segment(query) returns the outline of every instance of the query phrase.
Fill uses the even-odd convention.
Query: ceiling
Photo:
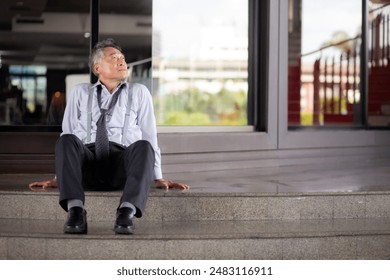
[[[86,34],[90,29],[90,19],[89,15],[90,5],[89,0],[1,0],[0,7],[0,51],[1,65],[45,65],[50,69],[83,69],[87,68],[90,40]],[[114,38],[122,47],[128,61],[130,62],[150,57],[151,49],[152,0],[100,0],[100,38]]]

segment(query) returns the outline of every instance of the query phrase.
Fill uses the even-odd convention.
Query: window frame
[[[277,110],[267,110],[267,108],[277,108],[277,94],[270,94],[270,92],[277,93],[277,80],[269,78],[274,76],[271,72],[276,74],[278,57],[277,53],[268,51],[275,49],[278,43],[274,25],[271,30],[267,19],[277,17],[278,9],[274,1],[263,1],[249,0],[249,43],[248,68],[248,83],[250,101],[248,97],[248,117],[249,125],[244,127],[198,127],[194,130],[190,127],[159,127],[159,141],[162,151],[167,154],[237,151],[268,150],[277,148],[276,126],[277,122]],[[0,126],[1,142],[5,145],[0,145],[0,153],[25,153],[30,154],[53,153],[55,140],[61,131],[61,126]],[[91,0],[92,20],[95,23],[91,33],[91,45],[98,40],[98,29],[95,25],[98,20],[96,16],[99,12],[99,0]],[[17,147],[30,131],[32,136],[30,145],[20,151]]]
[[[288,0],[272,0],[263,1],[249,0],[250,13],[249,20],[249,46],[248,81],[250,90],[248,95],[253,113],[253,118],[249,120],[249,129],[230,131],[225,126],[224,130],[211,132],[203,129],[188,131],[188,127],[163,128],[159,129],[159,141],[163,154],[209,153],[216,152],[237,152],[288,149],[375,146],[388,146],[390,142],[390,131],[367,129],[350,129],[346,128],[321,130],[289,130],[287,105],[288,97],[287,87],[288,43]],[[0,154],[53,154],[55,142],[61,130],[61,126],[46,126],[34,131],[34,127],[25,127],[19,131],[14,127],[0,128]]]
[[[288,0],[278,0],[280,4],[279,18],[271,18],[271,21],[278,21],[280,26],[279,37],[280,44],[279,53],[279,67],[278,71],[279,97],[279,103],[278,105],[280,114],[278,124],[278,148],[283,149],[320,148],[372,146],[381,146],[390,144],[390,135],[389,131],[371,129],[365,125],[365,126],[354,128],[346,127],[335,129],[334,127],[326,128],[298,129],[294,130],[288,129],[288,86],[286,82],[288,79],[288,20]],[[362,0],[363,23],[362,28],[362,44],[367,46],[367,4],[365,0]],[[367,77],[368,71],[367,67],[367,56],[363,56],[361,61],[366,61],[366,63],[362,63],[362,68],[364,80],[362,88],[367,101],[368,86],[367,88]],[[363,114],[364,124],[366,124],[367,114]],[[367,53],[367,47],[363,47],[365,53]],[[367,108],[366,101],[363,106]]]

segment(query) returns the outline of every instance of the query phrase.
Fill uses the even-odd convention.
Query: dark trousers
[[[154,163],[155,161],[153,148],[149,142],[142,140],[135,142],[127,148],[115,143],[110,142],[110,153],[108,161],[104,164],[96,161],[95,156],[95,144],[84,144],[75,135],[67,134],[60,137],[56,143],[55,156],[57,182],[60,193],[60,205],[67,212],[67,200],[74,199],[78,199],[84,202],[85,198],[84,191],[108,191],[123,190],[122,196],[119,202],[131,202],[137,209],[136,217],[141,217],[145,208],[150,186],[153,178]]]

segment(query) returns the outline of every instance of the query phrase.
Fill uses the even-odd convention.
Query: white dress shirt
[[[162,177],[160,149],[158,145],[156,124],[153,106],[152,97],[148,89],[143,85],[136,83],[133,84],[132,91],[129,93],[129,84],[125,82],[117,102],[113,109],[112,115],[106,115],[106,124],[109,141],[124,145],[126,147],[139,140],[146,140],[151,144],[155,152],[154,179],[161,179]],[[97,85],[102,85],[102,91],[101,97],[102,103],[102,108],[106,109],[114,93],[119,89],[119,85],[112,94],[107,89],[102,83],[98,82],[94,84],[86,83],[79,84],[74,87],[66,106],[62,125],[62,135],[67,134],[72,134],[78,137],[84,144],[93,143],[95,142],[97,128],[96,123],[100,116],[100,111],[97,100]],[[92,109],[91,135],[89,143],[87,140],[88,106],[88,93],[93,90]],[[128,94],[132,94],[132,99],[130,115],[128,122],[128,128],[125,135],[121,135],[125,120],[126,108],[128,101]]]

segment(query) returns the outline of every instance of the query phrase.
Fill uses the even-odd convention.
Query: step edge
[[[89,234],[84,236],[72,235],[68,236],[64,234],[64,236],[60,236],[60,234],[11,234],[4,234],[0,233],[0,239],[5,238],[39,239],[49,240],[103,240],[120,241],[159,240],[163,241],[182,240],[243,240],[266,239],[282,239],[305,238],[321,238],[344,237],[353,237],[376,236],[390,236],[390,230],[381,231],[373,230],[363,230],[365,231],[341,232],[333,232],[303,233],[291,232],[280,234],[265,233],[248,235],[244,234],[230,235],[225,236],[221,234],[208,234],[200,236],[198,235],[182,235],[177,237],[153,235],[147,236],[138,236],[135,234],[129,236],[117,237],[105,235],[99,235]]]
[[[360,195],[390,195],[390,191],[382,191],[371,190],[369,191],[326,191],[322,192],[318,191],[306,192],[267,192],[186,192],[170,191],[162,193],[154,192],[149,193],[149,197],[181,197],[179,198],[188,197],[269,197],[267,196],[276,197],[294,197],[317,196],[337,196]],[[0,191],[0,196],[10,195],[37,196],[54,196],[58,197],[59,193],[55,192],[43,192],[21,191],[12,191],[9,190],[5,191]],[[85,192],[85,197],[120,197],[122,193],[117,191],[115,192]],[[374,185],[367,188],[377,188],[388,187],[384,185]]]

